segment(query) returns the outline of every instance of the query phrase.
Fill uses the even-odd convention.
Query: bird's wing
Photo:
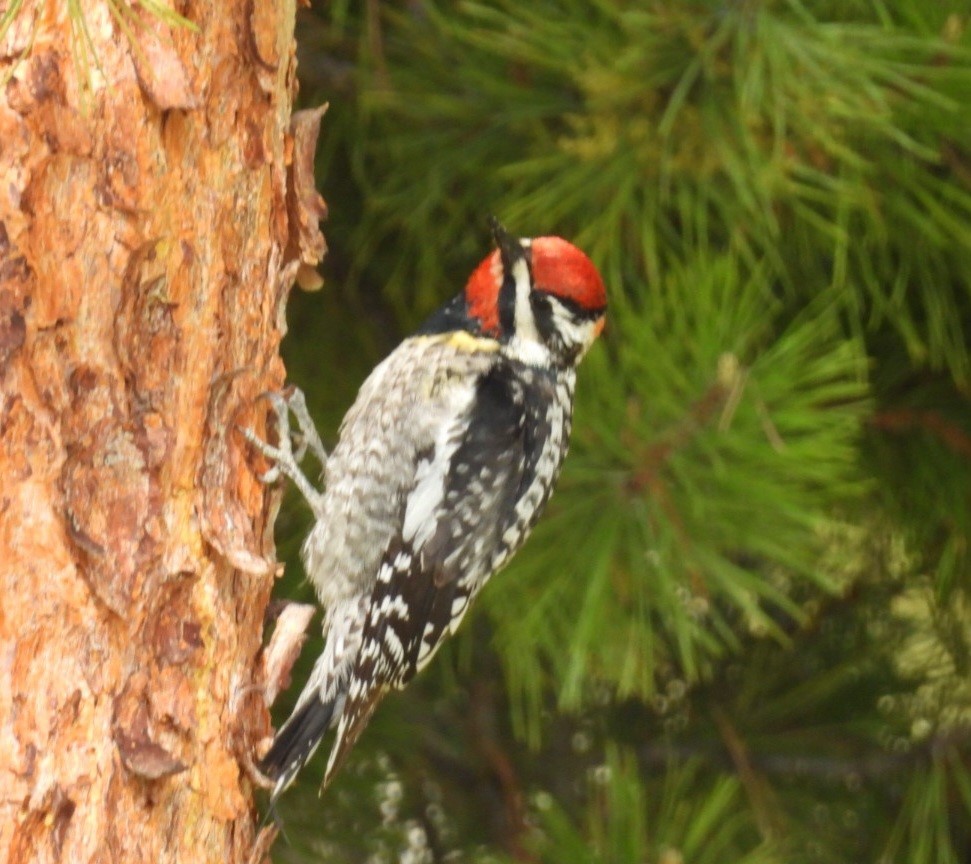
[[[432,444],[422,453],[400,527],[386,547],[371,598],[360,649],[349,682],[347,695],[325,777],[327,783],[359,736],[382,696],[390,689],[403,687],[431,658],[443,638],[456,628],[479,587],[489,575],[489,562],[514,511],[535,459],[530,452],[539,446],[527,430],[521,384],[501,362],[474,381],[472,398],[456,401],[465,408],[441,424]]]

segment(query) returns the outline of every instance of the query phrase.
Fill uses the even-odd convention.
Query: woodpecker
[[[372,371],[340,426],[338,444],[327,456],[299,391],[273,397],[280,442],[272,447],[247,431],[246,436],[274,465],[265,480],[287,475],[296,483],[314,510],[315,523],[301,550],[306,570],[324,609],[325,645],[290,717],[279,730],[259,769],[274,782],[274,802],[312,755],[330,727],[337,728],[322,786],[326,788],[387,691],[403,687],[429,662],[444,639],[455,631],[485,582],[519,549],[546,505],[566,454],[571,429],[576,367],[604,327],[606,307],[605,287],[592,261],[574,245],[556,236],[516,240],[492,219],[496,248],[473,272],[464,289]],[[297,467],[309,444],[323,465],[324,491],[318,492]],[[303,444],[293,453],[288,415],[291,411],[299,424]]]

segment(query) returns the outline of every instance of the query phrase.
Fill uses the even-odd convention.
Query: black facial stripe
[[[592,309],[583,306],[571,299],[551,292],[545,292],[540,289],[534,289],[534,293],[548,298],[552,297],[564,307],[566,308],[573,318],[582,321],[592,321],[596,320],[604,315],[606,311],[606,307],[600,307]]]
[[[548,344],[556,335],[552,304],[549,295],[533,290],[530,294],[530,305],[537,331],[544,344]]]

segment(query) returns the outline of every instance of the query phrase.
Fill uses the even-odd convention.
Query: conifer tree
[[[484,217],[493,212],[521,236],[558,233],[585,247],[601,268],[611,296],[609,332],[581,370],[573,451],[548,513],[511,567],[491,582],[458,639],[406,693],[386,701],[342,776],[318,802],[312,770],[281,808],[292,846],[277,849],[278,860],[641,862],[961,862],[971,856],[971,405],[971,150],[971,63],[964,2],[722,2],[424,1],[409,4],[333,4],[301,22],[303,92],[334,103],[317,181],[333,205],[331,273],[325,293],[294,298],[288,365],[291,379],[307,388],[328,440],[368,369],[431,309],[453,294],[488,242]],[[295,551],[305,519],[297,504],[284,512],[279,539]],[[284,592],[310,591],[292,577]]]

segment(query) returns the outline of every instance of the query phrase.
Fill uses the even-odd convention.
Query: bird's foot
[[[277,482],[282,475],[288,476],[308,502],[316,515],[321,515],[323,496],[308,479],[299,466],[309,448],[322,467],[326,466],[327,454],[307,409],[304,394],[297,388],[290,388],[288,394],[269,393],[262,396],[270,401],[276,420],[278,443],[275,447],[264,441],[249,428],[239,427],[248,442],[272,463],[272,467],[260,476],[261,481],[268,484]],[[291,412],[296,419],[298,428],[296,432],[291,430],[290,417]]]

